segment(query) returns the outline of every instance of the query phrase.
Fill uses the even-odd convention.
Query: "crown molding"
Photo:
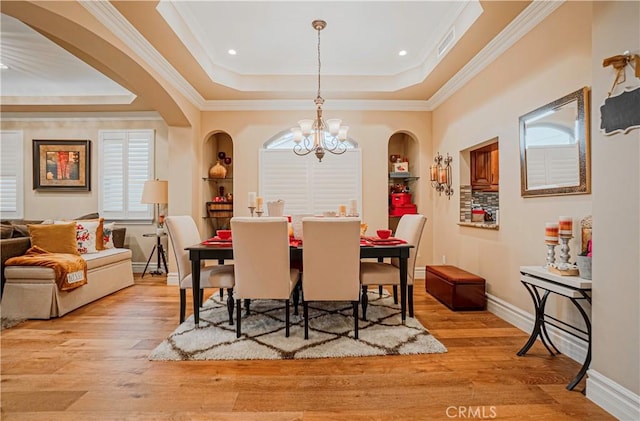
[[[148,112],[144,111],[134,112],[4,112],[0,114],[0,120],[4,122],[17,121],[57,121],[61,120],[68,121],[164,121],[160,114],[154,111]]]
[[[82,96],[78,95],[66,96],[0,96],[0,102],[4,105],[66,105],[102,105],[106,104],[115,105],[127,105],[132,103],[136,98],[136,94],[128,94],[124,95],[96,95]]]
[[[182,76],[110,2],[106,1],[80,1],[80,4],[102,23],[119,39],[132,50],[174,87],[194,106],[201,109],[204,104],[205,100]]]
[[[479,73],[495,60],[559,7],[566,0],[552,1],[535,0],[508,25],[471,60],[433,95],[427,102],[428,110],[434,110],[454,94]]]
[[[201,111],[287,111],[298,110],[307,111],[315,108],[311,100],[212,100],[206,102]],[[323,105],[323,110],[358,111],[402,111],[406,112],[415,111],[429,111],[427,101],[415,100],[332,100]]]

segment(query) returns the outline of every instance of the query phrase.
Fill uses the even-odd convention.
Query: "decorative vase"
[[[584,256],[578,255],[576,258],[576,264],[578,268],[579,272],[579,276],[584,279],[591,280],[592,278],[592,257],[588,256]]]
[[[222,165],[221,166],[220,161],[216,161],[218,162],[210,168],[209,171],[209,178],[216,179],[221,179],[225,178],[227,173],[227,169]]]

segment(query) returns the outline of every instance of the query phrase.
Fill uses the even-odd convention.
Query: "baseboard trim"
[[[177,285],[179,284],[178,280],[178,276],[177,272],[168,272],[167,275],[167,285]],[[146,266],[146,262],[133,262],[132,265],[133,273],[142,274]],[[156,265],[150,265],[147,269],[147,274],[149,274],[149,271],[156,269]]]
[[[169,272],[167,275],[167,285],[179,285],[179,281],[177,272]]]
[[[630,391],[603,375],[592,369],[587,370],[587,381],[586,394],[587,398],[620,420],[636,420],[640,419],[640,396]]]
[[[502,319],[512,324],[521,330],[529,334],[532,330],[534,325],[534,315],[531,314],[513,305],[490,294],[487,294],[487,310]],[[568,334],[549,325],[547,329],[550,335],[551,340],[561,353],[582,364],[586,358],[587,352],[587,344]]]

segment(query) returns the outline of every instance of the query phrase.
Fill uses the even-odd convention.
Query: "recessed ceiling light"
[[[8,66],[1,63],[0,64],[0,69],[9,69],[9,68]]]
[[[400,56],[404,56],[407,55],[407,51],[406,50],[403,50],[399,51],[398,55]]]
[[[228,52],[229,55],[235,55],[237,54],[236,50],[232,49],[229,49]]]

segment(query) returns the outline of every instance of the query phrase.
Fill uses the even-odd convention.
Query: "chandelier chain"
[[[320,31],[323,29],[319,27],[317,29],[318,40],[317,45],[318,67],[318,84],[317,97],[321,98],[321,58],[320,37]]]

